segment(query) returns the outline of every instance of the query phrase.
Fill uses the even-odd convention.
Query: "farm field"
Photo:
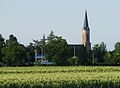
[[[48,66],[44,67],[40,66],[42,67],[1,67],[0,70],[0,88],[120,88],[120,69],[119,65],[118,67],[107,66],[109,67],[101,66],[82,66],[58,67],[51,66],[47,67]]]

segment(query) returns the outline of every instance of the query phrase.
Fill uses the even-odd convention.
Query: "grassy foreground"
[[[89,67],[81,66],[76,66],[74,67],[1,67],[0,70],[0,88],[120,88],[120,67],[111,67],[113,66],[105,67],[93,67],[87,66]]]

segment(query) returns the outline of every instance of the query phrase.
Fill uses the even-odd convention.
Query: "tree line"
[[[54,65],[59,66],[63,66],[68,65],[66,66],[73,65],[71,66],[80,65],[120,65],[120,42],[117,42],[115,45],[115,49],[112,51],[107,51],[106,46],[107,45],[103,42],[100,43],[93,46],[92,50],[88,51],[87,50],[84,46],[81,46],[80,50],[79,48],[78,50],[78,54],[74,56],[73,54],[73,50],[69,45],[66,40],[59,36],[54,35],[53,31],[51,31],[49,35],[45,39],[45,34],[41,40],[33,40],[33,42],[26,46],[22,44],[20,44],[15,36],[11,34],[7,40],[4,39],[0,33],[0,66],[33,66],[35,61],[35,55],[34,50],[40,50],[42,46],[43,50],[44,48],[45,57],[48,61],[53,62],[54,62]]]

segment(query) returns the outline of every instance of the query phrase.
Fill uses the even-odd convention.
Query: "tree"
[[[112,51],[107,52],[105,56],[105,63],[109,65],[120,65],[120,42],[117,42],[114,47],[116,48]]]
[[[40,41],[38,40],[33,40],[35,48],[38,49],[42,48],[40,47],[44,48],[46,43],[45,35],[43,35],[43,37]]]
[[[4,40],[4,39],[0,33],[0,62],[2,60],[1,56],[2,58],[2,48],[3,48],[5,43]]]
[[[94,45],[93,49],[93,53],[94,57],[92,58],[98,63],[104,63],[104,57],[107,51],[106,46],[104,42],[102,42],[99,44]]]
[[[45,46],[45,50],[47,54],[47,58],[49,61],[53,61],[56,65],[66,65],[67,63],[68,56],[67,58],[68,54],[68,45],[65,39],[62,39],[62,37],[55,36],[52,31],[51,31],[50,35],[47,37],[47,41]]]
[[[106,45],[104,42],[101,42],[100,45],[100,56],[101,56],[99,60],[100,62],[104,62],[104,57],[107,52]]]
[[[43,35],[43,37],[40,41],[38,40],[33,40],[34,44],[34,50],[33,51],[37,50],[37,54],[43,56],[42,61],[43,59],[46,60],[46,53],[45,49],[46,41],[45,35]],[[40,64],[39,61],[38,64]],[[35,52],[33,53],[35,54]],[[35,57],[35,55],[33,56]],[[37,63],[36,62],[36,64],[37,64]]]
[[[2,51],[4,47],[5,42],[3,41],[5,40],[0,33],[0,61],[1,65],[3,61],[2,62],[2,58],[3,56]]]
[[[24,45],[18,43],[16,36],[15,38],[14,35],[10,35],[8,40],[6,40],[6,42],[5,46],[2,51],[3,55],[4,55],[3,60],[4,63],[9,66],[14,66],[25,65],[26,61],[25,59],[26,57],[25,49]]]
[[[108,65],[115,65],[116,62],[115,61],[113,58],[113,52],[110,51],[106,53],[105,56],[105,64]]]
[[[82,48],[80,52],[80,65],[90,65],[92,63],[91,56],[91,51],[89,51],[85,48],[87,47],[82,46]]]
[[[115,45],[115,50],[113,52],[113,58],[112,58],[114,62],[116,65],[120,65],[120,42],[117,42]]]
[[[27,46],[26,47],[26,52],[27,64],[29,65],[33,65],[34,61],[35,61],[34,56],[34,50],[35,48],[33,43],[31,43]]]
[[[56,38],[54,37],[58,37],[56,36],[55,36],[53,31],[52,30],[47,38],[47,40],[50,40],[47,42],[50,42]]]

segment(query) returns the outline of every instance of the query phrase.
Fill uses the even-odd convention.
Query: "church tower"
[[[86,47],[88,51],[91,50],[90,36],[90,31],[88,23],[87,12],[88,11],[85,11],[85,15],[83,27],[82,32],[82,43],[84,46],[85,47]]]

